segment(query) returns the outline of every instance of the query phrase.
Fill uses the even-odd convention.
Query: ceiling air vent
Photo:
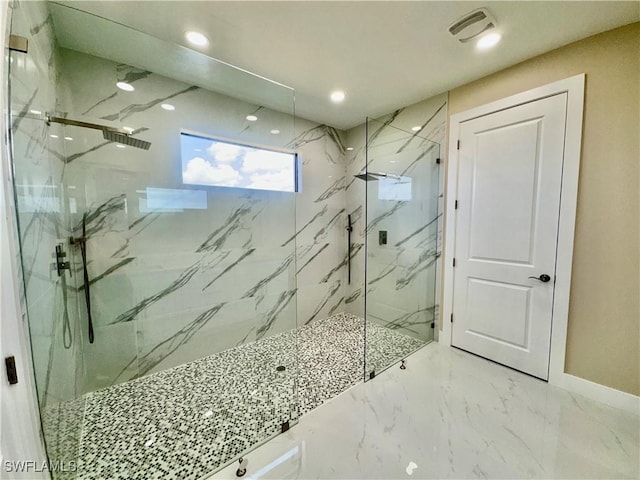
[[[486,8],[480,8],[465,15],[454,22],[448,29],[450,34],[461,42],[466,43],[476,38],[480,35],[496,27],[496,21]]]

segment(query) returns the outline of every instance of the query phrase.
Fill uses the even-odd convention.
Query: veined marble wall
[[[364,124],[346,132],[345,146],[352,149],[346,154],[347,186],[347,211],[355,221],[352,252],[352,281],[346,291],[346,312],[364,317],[365,237],[369,231],[369,242],[367,252],[368,284],[366,290],[368,319],[423,339],[433,335],[428,318],[437,319],[441,262],[443,169],[435,165],[435,159],[443,155],[447,112],[447,93],[398,110],[370,123],[369,140],[373,147],[369,168],[373,171],[390,171],[411,176],[414,183],[414,200],[409,202],[377,199],[378,182],[369,182],[368,220],[365,216],[365,182],[353,177],[365,168],[366,156],[366,133]],[[388,231],[388,245],[378,245],[378,230]],[[397,167],[375,162],[382,157],[397,163]],[[413,134],[413,126],[421,126],[422,130]],[[431,144],[423,138],[436,142]],[[398,171],[392,169],[402,166]]]
[[[84,389],[90,391],[183,363],[331,315],[342,309],[346,255],[344,223],[344,149],[338,131],[296,118],[284,113],[276,112],[148,72],[62,48],[58,108],[73,117],[133,128],[137,137],[153,143],[149,152],[105,142],[100,133],[75,127],[65,127],[66,162],[64,177],[71,229],[78,234],[85,212],[95,343],[87,344],[85,299],[78,295],[79,322],[83,332]],[[282,148],[296,147],[302,163],[301,192],[291,193],[212,187],[185,187],[181,181],[180,130]],[[202,204],[185,208],[177,204],[154,205],[154,195],[168,192],[173,196],[198,194]],[[135,92],[122,92],[114,85],[122,79],[135,87]],[[73,256],[76,279],[82,274],[78,250]],[[176,106],[174,112],[161,109],[162,102]],[[259,117],[255,123],[244,118],[251,113]],[[281,130],[279,135],[270,134],[271,129]]]

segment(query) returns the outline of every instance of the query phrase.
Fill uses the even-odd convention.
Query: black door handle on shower
[[[540,281],[544,283],[548,282],[552,279],[551,278],[549,275],[545,274],[542,274],[538,277],[534,276],[530,276],[527,278],[535,279]]]

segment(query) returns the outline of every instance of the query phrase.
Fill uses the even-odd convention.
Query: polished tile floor
[[[533,378],[452,348],[433,343],[408,357],[406,371],[394,366],[367,383],[359,384],[303,417],[296,426],[249,454],[246,478],[355,479],[455,478],[604,478],[639,478],[639,417],[587,399]],[[210,479],[235,479],[236,464],[231,464]]]

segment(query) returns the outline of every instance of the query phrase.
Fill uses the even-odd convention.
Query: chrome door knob
[[[548,282],[552,279],[551,278],[549,275],[545,274],[541,274],[539,277],[531,276],[527,277],[530,278],[535,279],[540,281],[544,283]]]

